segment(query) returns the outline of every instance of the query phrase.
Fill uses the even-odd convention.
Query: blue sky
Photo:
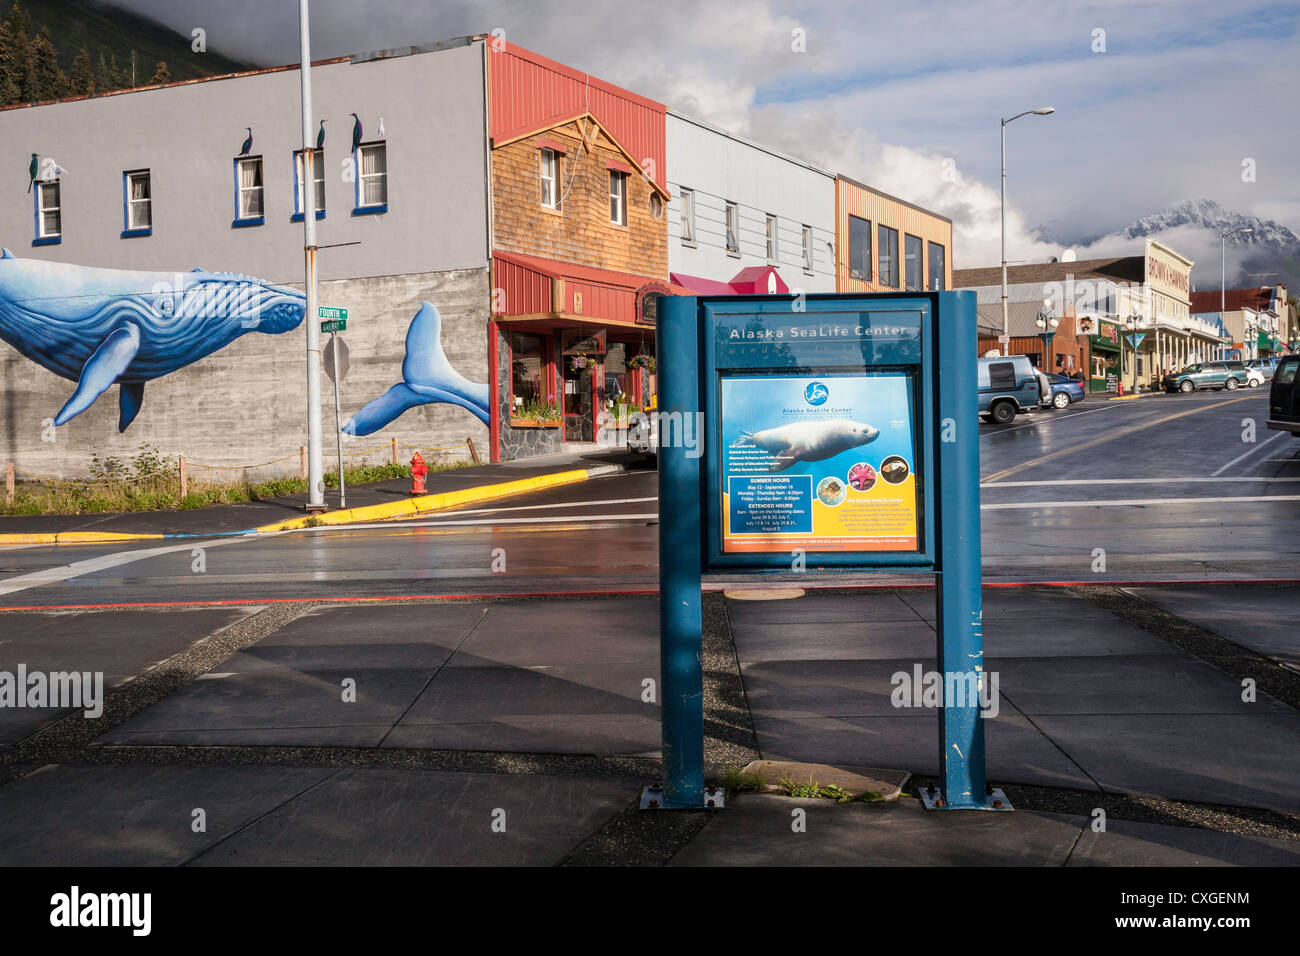
[[[609,0],[577,4],[552,0],[485,2],[313,0],[313,54],[322,57],[417,43],[502,28],[510,40],[723,126],[944,213],[954,220],[958,266],[996,264],[998,231],[999,118],[1042,105],[1057,107],[1051,117],[1025,117],[1008,127],[1009,259],[1043,258],[1060,250],[1033,240],[1032,228],[1044,224],[1070,239],[1102,235],[1185,198],[1210,197],[1239,212],[1274,218],[1300,232],[1300,178],[1295,176],[1300,137],[1293,91],[1300,87],[1300,4],[1217,0],[1099,0],[1089,3],[1036,0],[857,2],[850,0],[660,0],[649,6]],[[297,58],[297,4],[287,0],[116,0],[184,32],[203,25],[213,48],[261,64],[289,63]],[[1217,243],[1191,236],[1189,254],[1200,261],[1217,258]],[[1257,165],[1255,182],[1241,182],[1241,162],[1249,157]],[[1104,31],[1105,51],[1094,51],[1098,29]],[[1102,245],[1079,255],[1119,252]]]

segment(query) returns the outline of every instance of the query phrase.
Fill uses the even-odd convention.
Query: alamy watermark
[[[0,708],[26,708],[83,709],[85,718],[98,719],[103,713],[103,672],[57,671],[28,671],[26,664],[19,664],[15,671],[0,671]]]
[[[995,671],[978,671],[950,672],[924,671],[920,663],[915,663],[911,671],[897,671],[891,677],[891,683],[894,687],[890,697],[892,705],[897,708],[943,708],[979,706],[981,718],[996,718],[1000,710],[999,697],[999,674]]]

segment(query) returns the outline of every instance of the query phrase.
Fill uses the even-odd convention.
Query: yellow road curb
[[[606,469],[618,466],[599,466],[591,469],[577,469],[506,482],[411,498],[394,502],[305,516],[241,531],[234,534],[252,534],[294,530],[303,528],[386,520],[411,516],[578,482],[607,473]],[[157,540],[199,537],[224,537],[231,533],[199,534],[122,533],[77,531],[54,533],[34,533],[0,534],[0,545],[46,545],[112,543],[136,540]]]
[[[166,536],[156,533],[116,533],[104,532],[73,531],[53,533],[30,533],[0,534],[0,545],[39,545],[105,543],[142,539],[161,540]]]
[[[368,506],[297,518],[259,527],[253,530],[259,533],[371,521],[378,521],[430,512],[586,480],[590,476],[587,468],[569,471],[425,496],[379,505]]]

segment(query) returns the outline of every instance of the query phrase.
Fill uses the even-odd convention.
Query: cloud
[[[1061,251],[1032,234],[1039,223],[1069,242],[1105,234],[1189,196],[1209,196],[1233,209],[1294,224],[1300,211],[1300,181],[1292,175],[1300,138],[1290,91],[1300,86],[1296,39],[1300,7],[1252,0],[1225,6],[1215,0],[1095,0],[1084,6],[1064,6],[1054,0],[988,0],[979,4],[917,0],[900,5],[856,0],[661,0],[645,8],[611,0],[577,5],[546,0],[411,4],[405,0],[313,0],[313,54],[320,57],[422,43],[502,27],[508,40],[946,215],[955,221],[954,260],[966,266],[995,264],[999,258],[999,119],[1043,104],[1057,107],[1053,117],[1025,117],[1008,127],[1008,259],[1041,259]],[[204,24],[214,48],[264,64],[291,62],[297,58],[296,4],[223,0],[214,23],[211,0],[119,0],[119,5],[147,13],[183,32]],[[1254,182],[1241,181],[1242,160],[1250,158],[1258,171]],[[791,44],[794,30],[806,31],[804,53]]]

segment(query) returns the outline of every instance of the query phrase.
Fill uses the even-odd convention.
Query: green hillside
[[[94,0],[0,0],[0,105],[148,85],[160,77],[177,80],[234,72],[251,68],[209,48],[206,52],[193,52],[191,37],[131,12]],[[165,63],[165,70],[159,73],[158,63]]]

